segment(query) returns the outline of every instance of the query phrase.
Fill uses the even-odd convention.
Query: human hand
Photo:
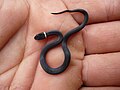
[[[91,2],[87,0],[86,1],[74,0],[75,1],[67,0],[56,0],[52,1],[48,0],[31,0],[3,1],[1,0],[0,5],[1,9],[0,16],[0,72],[0,90],[33,90],[79,90],[77,89],[84,90],[107,90],[105,89],[114,90],[119,90],[120,88],[114,86],[120,86],[120,65],[119,61],[120,55],[119,50],[120,52],[120,32],[119,28],[120,23],[119,18],[120,20],[120,13],[118,9],[120,8],[119,4],[120,2],[119,0],[109,0],[103,1],[99,0]],[[52,15],[51,12],[57,12],[68,9],[78,9],[82,8],[88,11],[89,15],[89,21],[85,28],[80,32],[72,36],[68,41],[68,45],[72,55],[71,58],[71,62],[69,66],[66,71],[58,75],[50,75],[45,72],[44,71],[39,63],[39,58],[41,50],[47,42],[55,38],[51,38],[42,41],[38,41],[34,40],[34,36],[39,33],[44,31],[55,30],[53,29],[59,30],[64,34],[73,28],[79,25],[82,21],[82,15],[78,13],[71,14],[67,13],[62,14],[58,15]],[[60,46],[53,49],[48,52],[47,56],[47,60],[48,64],[52,67],[57,67],[62,64],[64,59],[64,55]],[[85,87],[89,85],[91,87]]]

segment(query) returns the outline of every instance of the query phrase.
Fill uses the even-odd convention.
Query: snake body
[[[84,19],[82,23],[77,27],[73,29],[68,32],[63,36],[62,33],[57,30],[52,30],[48,32],[45,32],[37,34],[34,38],[36,39],[34,40],[41,40],[46,38],[52,35],[57,35],[58,38],[52,42],[49,43],[45,45],[45,46],[42,50],[40,56],[40,63],[44,71],[50,74],[56,75],[54,74],[59,74],[65,71],[69,65],[71,57],[71,54],[67,46],[67,42],[70,36],[80,31],[84,28],[88,21],[88,14],[85,10],[81,9],[75,9],[73,10],[66,10],[56,13],[51,13],[54,14],[61,14],[67,12],[79,12],[83,14],[84,15]],[[60,44],[61,43],[62,43],[62,47],[64,54],[64,61],[62,65],[56,68],[53,68],[48,65],[46,61],[46,55],[49,50],[55,47]]]

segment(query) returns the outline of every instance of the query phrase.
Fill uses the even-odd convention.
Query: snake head
[[[33,38],[36,40],[42,40],[46,38],[47,38],[47,36],[45,32],[43,32],[38,34]]]

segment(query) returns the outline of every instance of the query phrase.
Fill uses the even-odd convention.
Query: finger
[[[79,90],[120,90],[120,87],[83,87]]]
[[[39,52],[34,52],[36,53],[33,53],[27,57],[23,58],[23,60],[19,66],[19,68],[17,70],[11,83],[10,86],[9,90],[14,90],[14,89],[18,90],[16,89],[26,90],[30,90],[33,80],[34,82],[34,77],[36,70],[36,69],[38,62]]]
[[[86,26],[85,30],[83,30],[83,36],[86,50],[86,54],[100,53],[113,52],[120,51],[120,30],[119,25],[120,27],[120,21],[116,21],[112,22],[102,23],[90,25]]]
[[[24,0],[19,1],[17,0],[18,1],[14,0],[10,1],[11,0],[4,0],[4,1],[1,6],[0,9],[0,50],[10,39],[26,21],[28,14],[28,12],[27,7],[24,1]]]
[[[89,15],[89,23],[103,22],[107,21],[116,20],[120,19],[120,11],[119,13],[120,9],[120,4],[119,6],[120,0],[109,0],[105,1],[107,0],[101,0],[103,1],[99,0],[95,1],[97,0],[95,0],[92,2],[88,0],[63,0],[67,8],[70,9],[83,8],[88,11]],[[74,16],[75,20],[79,23],[81,22],[81,20],[78,14],[75,14]]]
[[[89,86],[120,86],[120,71],[119,73],[120,69],[120,52],[116,53],[113,53],[103,54],[89,55],[85,56],[85,58],[83,62],[83,77],[84,85]]]
[[[3,74],[4,73],[15,66],[19,64],[24,56],[25,49],[26,33],[27,33],[26,29],[26,25],[20,29],[9,41],[0,52],[0,68],[1,66],[0,70],[0,74]]]
[[[12,80],[16,71],[18,67],[18,65],[16,66],[15,67],[10,69],[9,71],[4,73],[5,74],[0,75],[0,90],[9,90],[9,87]]]

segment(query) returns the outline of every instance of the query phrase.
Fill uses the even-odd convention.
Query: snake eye
[[[37,34],[34,38],[36,40],[41,40],[46,38],[47,36],[45,32]]]

